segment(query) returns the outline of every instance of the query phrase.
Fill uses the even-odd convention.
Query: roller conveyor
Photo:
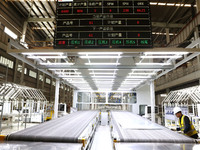
[[[164,143],[195,143],[195,140],[186,136],[179,134],[168,129],[162,126],[152,122],[148,120],[137,115],[135,115],[129,112],[116,111],[112,111],[111,114],[113,129],[114,139],[115,137],[117,141],[124,142],[142,142],[146,143],[150,142],[159,143],[157,142]]]
[[[75,143],[79,142],[80,137],[88,126],[90,124],[95,122],[98,115],[98,111],[80,111],[75,113],[47,122],[18,132],[9,135],[5,138],[9,141],[24,141],[45,142],[60,142],[71,143]],[[87,135],[89,134],[88,132]]]

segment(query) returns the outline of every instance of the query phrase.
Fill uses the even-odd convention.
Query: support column
[[[73,102],[72,106],[75,108],[76,108],[77,98],[77,91],[73,93]]]
[[[151,104],[151,121],[154,122],[155,122],[155,94],[154,85],[154,81],[152,81],[154,80],[150,81],[150,90]]]
[[[196,0],[196,6],[197,4],[196,10],[197,8],[197,14],[200,10],[200,0]]]
[[[55,97],[54,110],[54,119],[58,117],[58,109],[59,95],[60,81],[60,79],[56,79],[55,93]]]
[[[37,74],[37,84],[36,88],[39,89],[40,87],[39,88],[40,84],[40,71],[38,69]]]
[[[170,28],[165,28],[166,32],[166,43],[168,44],[170,42],[169,29]]]
[[[51,81],[50,85],[51,83],[50,92],[50,102],[54,101],[53,100],[53,78],[51,76]]]
[[[17,72],[19,60],[17,58],[15,62],[14,75],[13,82],[16,83],[17,83]]]
[[[44,84],[46,83],[45,74],[46,73],[42,73],[43,78],[42,85],[42,90],[44,90]]]
[[[25,38],[27,29],[28,23],[29,22],[25,21],[23,27],[22,36],[20,42],[24,43],[25,42]]]
[[[24,81],[24,74],[25,68],[25,64],[26,63],[22,62],[22,70],[20,80],[20,84],[23,85]]]

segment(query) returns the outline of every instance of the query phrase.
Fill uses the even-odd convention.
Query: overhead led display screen
[[[152,48],[151,22],[149,0],[100,0],[102,1],[94,0],[83,0],[63,1],[61,0],[57,2],[56,21],[56,25],[54,41],[54,49],[80,48]]]

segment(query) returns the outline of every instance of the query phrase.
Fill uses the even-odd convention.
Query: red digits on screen
[[[94,9],[94,13],[98,12],[96,11],[98,10]]]
[[[138,35],[139,38],[141,36],[139,32]]]
[[[60,41],[59,40],[58,45],[64,45],[65,43],[65,41]]]
[[[109,9],[109,12],[112,12],[112,9]]]
[[[144,9],[137,9],[137,12],[141,13],[145,13],[147,11]]]
[[[89,21],[89,25],[93,25],[93,21]]]
[[[61,10],[61,13],[69,13],[69,10]]]
[[[137,24],[140,24],[140,21],[137,21]]]
[[[77,13],[83,13],[83,10],[81,9],[77,9]]]
[[[129,12],[129,9],[123,9],[124,14],[125,13]]]
[[[89,34],[89,37],[93,37],[93,34]]]

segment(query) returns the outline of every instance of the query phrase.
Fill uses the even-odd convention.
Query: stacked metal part
[[[117,132],[117,137],[113,137],[117,140],[121,142],[141,142],[145,143],[149,142],[156,143],[160,142],[161,143],[196,143],[194,142],[196,141],[191,138],[185,136],[172,131],[162,126],[152,122],[146,119],[132,113],[128,112],[116,111],[112,111],[111,114],[112,122],[113,126],[113,130]]]
[[[95,120],[98,115],[98,111],[80,111],[75,113],[53,120],[49,121],[39,125],[31,127],[13,134],[8,135],[7,138],[8,141],[25,141],[44,142],[58,142],[73,143],[77,143],[81,135],[89,124]]]

